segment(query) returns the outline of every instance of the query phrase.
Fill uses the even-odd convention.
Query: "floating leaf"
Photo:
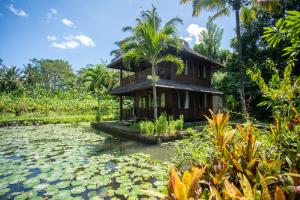
[[[78,187],[74,187],[71,191],[72,194],[78,194],[83,192],[87,189],[86,188],[81,186],[76,186]]]

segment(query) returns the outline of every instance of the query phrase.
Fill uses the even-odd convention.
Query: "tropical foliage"
[[[91,119],[97,109],[97,113],[102,113],[101,119],[114,119],[118,117],[118,105],[117,100],[110,96],[106,91],[118,85],[118,73],[111,70],[106,69],[104,64],[101,64],[93,66],[89,65],[85,68],[82,68],[78,73],[74,74],[71,67],[66,61],[60,60],[42,60],[32,59],[29,64],[25,65],[23,69],[12,66],[8,67],[1,63],[0,72],[0,95],[1,99],[0,104],[1,121],[22,120],[31,120],[41,118],[45,119],[49,117],[58,117],[62,115],[68,117],[71,115],[78,116],[82,118]],[[96,101],[93,95],[101,97],[103,101]]]
[[[159,194],[159,198],[176,200],[195,199],[284,199],[296,199],[296,196],[300,194],[299,188],[300,184],[298,177],[300,177],[297,173],[299,169],[292,160],[293,165],[288,165],[289,161],[285,160],[281,154],[277,154],[276,150],[271,152],[267,155],[263,153],[261,143],[257,138],[260,132],[252,124],[244,125],[237,125],[237,129],[232,129],[228,127],[228,123],[229,115],[220,113],[216,115],[212,113],[209,119],[208,132],[210,134],[209,141],[211,144],[211,151],[217,152],[211,156],[207,163],[203,163],[195,160],[191,162],[191,169],[184,172],[181,180],[179,177],[180,172],[173,167],[171,167],[169,176],[168,191],[167,195]],[[274,135],[269,130],[268,137],[273,139]],[[285,149],[292,152],[298,148],[293,146],[293,149]],[[277,144],[273,143],[272,150]],[[147,193],[151,195],[155,195],[155,193]]]

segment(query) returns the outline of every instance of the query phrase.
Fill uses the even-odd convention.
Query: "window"
[[[139,108],[146,108],[146,96],[142,96],[144,97],[139,97]]]
[[[138,107],[141,108],[142,108],[142,98],[140,96],[138,99]]]
[[[205,94],[201,93],[199,95],[199,108],[204,108],[204,95]]]
[[[198,77],[201,78],[202,76],[202,67],[203,66],[199,65],[198,72]]]
[[[206,66],[200,65],[198,69],[198,77],[201,78],[207,78],[207,71]]]
[[[207,108],[207,94],[203,93],[200,93],[199,96],[199,108]]]
[[[178,92],[178,108],[181,109],[189,109],[189,95],[188,91],[184,91],[186,92]]]
[[[166,103],[165,100],[166,102],[165,97],[165,93],[161,93],[160,100],[160,106],[161,108],[165,108]]]
[[[188,60],[186,60],[185,65],[185,70],[184,74],[187,75],[188,75],[188,69],[189,71],[188,66]]]
[[[153,99],[150,93],[148,97],[149,99],[148,100],[149,104],[149,108],[152,108],[153,106]]]

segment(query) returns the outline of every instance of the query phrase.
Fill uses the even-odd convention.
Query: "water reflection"
[[[102,135],[106,138],[105,142],[99,148],[98,146],[99,150],[97,153],[102,154],[100,153],[107,154],[114,154],[116,153],[122,155],[126,155],[134,153],[143,153],[151,155],[153,159],[157,160],[166,161],[171,161],[171,157],[172,157],[174,153],[170,147],[159,144],[147,144],[121,138],[114,137],[108,134],[101,132],[97,131],[97,134]]]

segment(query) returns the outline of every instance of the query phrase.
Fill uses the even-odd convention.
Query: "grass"
[[[26,125],[34,125],[47,124],[68,123],[89,122],[96,121],[95,114],[84,114],[86,115],[78,114],[64,114],[62,115],[52,115],[48,116],[30,115],[17,116],[9,115],[1,115],[0,118],[0,127],[3,126]],[[105,121],[114,119],[117,117],[115,116],[111,114],[112,115],[105,115],[101,117],[101,120]]]

